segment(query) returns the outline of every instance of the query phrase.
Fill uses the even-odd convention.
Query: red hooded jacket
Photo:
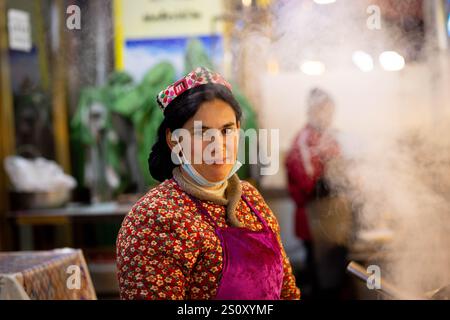
[[[333,157],[337,157],[340,153],[339,146],[336,141],[330,134],[319,131],[312,126],[308,124],[297,134],[285,160],[285,165],[287,170],[288,188],[290,194],[296,205],[295,224],[295,231],[297,236],[304,240],[311,240],[311,236],[306,213],[306,207],[309,201],[313,199],[315,187],[318,180],[323,177],[326,163]]]

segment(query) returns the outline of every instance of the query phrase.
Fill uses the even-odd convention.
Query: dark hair
[[[222,85],[216,84],[204,84],[188,90],[184,92],[170,103],[164,111],[164,118],[158,129],[157,139],[151,150],[148,160],[149,170],[152,177],[161,182],[172,177],[172,170],[177,165],[173,163],[171,157],[171,150],[167,144],[166,137],[166,129],[170,129],[171,132],[181,127],[191,118],[196,114],[201,104],[215,99],[219,99],[229,104],[235,113],[237,122],[241,121],[242,113],[241,107],[229,89]]]

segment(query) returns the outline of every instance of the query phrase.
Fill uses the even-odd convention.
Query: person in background
[[[331,133],[331,128],[335,107],[333,100],[326,92],[318,88],[315,88],[310,91],[307,101],[307,123],[298,133],[295,137],[292,145],[288,152],[285,163],[287,172],[288,188],[290,194],[296,205],[295,222],[295,233],[302,240],[307,253],[306,257],[305,274],[308,278],[312,290],[311,295],[315,295],[318,289],[316,269],[314,263],[314,255],[312,237],[307,217],[306,208],[310,202],[329,195],[329,189],[325,180],[324,175],[327,164],[330,160],[339,156],[340,152],[339,146]]]

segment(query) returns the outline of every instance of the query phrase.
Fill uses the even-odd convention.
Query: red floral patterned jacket
[[[222,249],[213,227],[197,210],[196,206],[185,192],[176,187],[176,182],[172,177],[152,189],[135,204],[124,220],[117,239],[117,262],[121,299],[210,299],[215,296],[222,268]],[[275,217],[257,190],[249,182],[241,181],[242,191],[262,214],[263,217],[276,234],[281,245],[279,225]],[[290,263],[281,244],[283,257],[284,275],[281,299],[300,299],[300,291],[297,287]],[[259,230],[263,227],[241,198],[236,210],[236,217],[250,230]],[[225,227],[225,207],[209,201],[202,201],[203,204],[221,227]]]

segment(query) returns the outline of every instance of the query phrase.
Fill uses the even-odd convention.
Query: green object
[[[89,114],[91,106],[96,103],[103,105],[106,111],[106,120],[103,125],[106,132],[106,162],[120,178],[120,187],[114,192],[118,194],[129,186],[129,171],[123,166],[123,161],[126,145],[117,139],[117,133],[112,124],[111,117],[115,113],[130,121],[133,125],[137,141],[138,155],[138,165],[146,185],[150,187],[159,183],[151,177],[148,171],[147,159],[150,149],[157,137],[157,130],[163,118],[155,99],[158,92],[175,80],[175,70],[171,64],[166,62],[161,62],[147,72],[139,84],[134,84],[130,75],[124,72],[113,72],[104,87],[92,87],[82,90],[77,109],[71,121],[71,136],[74,153],[74,173],[80,185],[84,186],[84,168],[86,156],[84,151],[95,143],[89,128]]]
[[[247,130],[251,129],[258,130],[257,120],[257,116],[252,107],[249,101],[239,89],[236,85],[233,85],[233,93],[236,99],[240,105],[242,109],[243,114],[241,126],[242,130]],[[249,161],[250,148],[250,144],[249,137],[245,137],[245,159],[246,161],[243,165],[238,171],[238,176],[242,179],[247,179],[251,178],[251,173]]]
[[[159,108],[156,101],[156,97],[158,93],[175,80],[175,69],[169,62],[161,62],[146,73],[141,82],[131,90],[117,97],[112,103],[112,110],[128,118],[132,121],[136,134],[138,145],[138,157],[139,167],[144,177],[146,185],[152,186],[159,183],[150,176],[148,169],[148,157],[151,147],[156,142],[158,128],[163,119],[163,114]]]
[[[184,74],[187,74],[198,67],[202,66],[214,71],[214,66],[205,49],[201,41],[195,38],[189,40],[187,45],[184,64]]]

